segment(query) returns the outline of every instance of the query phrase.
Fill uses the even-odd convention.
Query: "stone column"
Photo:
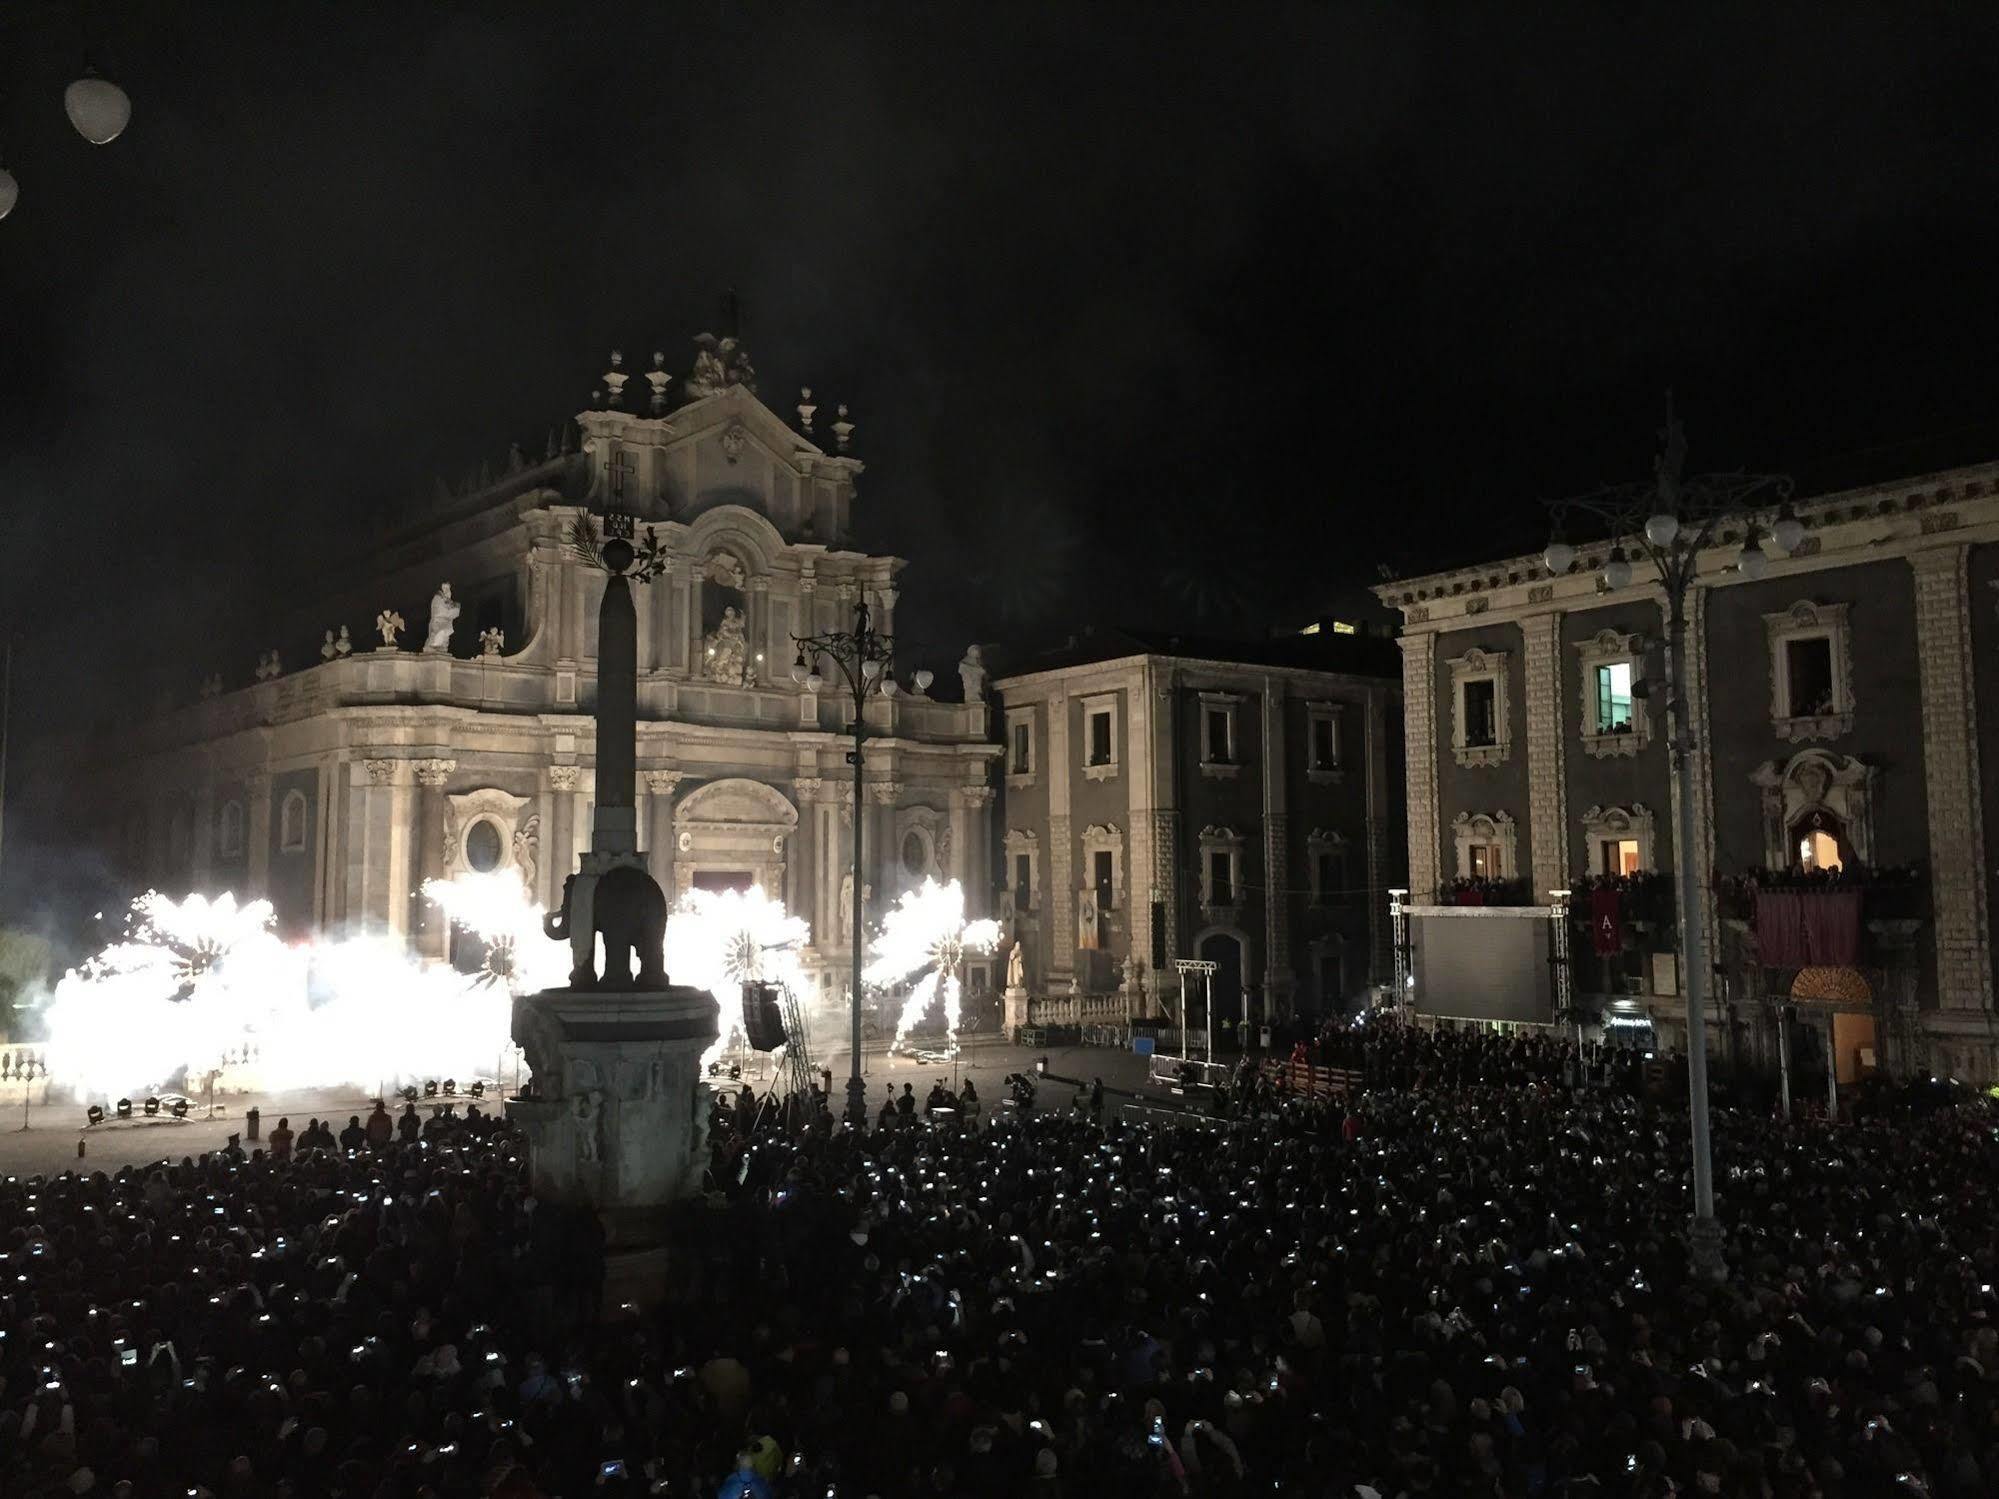
[[[1387,691],[1373,686],[1367,692],[1363,728],[1363,774],[1365,778],[1366,818],[1365,830],[1369,936],[1369,983],[1381,984],[1392,970],[1392,930],[1388,915],[1386,888],[1387,849],[1386,840],[1389,811]]]
[[[675,798],[678,786],[684,778],[684,773],[670,770],[651,770],[644,773],[647,797],[644,851],[650,871],[666,895],[670,908],[676,897],[675,864],[677,853],[677,830],[675,826]]]
[[[1561,647],[1561,613],[1546,612],[1523,619],[1525,730],[1528,782],[1531,899],[1537,903],[1547,900],[1549,891],[1568,888],[1570,875],[1566,807],[1565,753]]]
[[[1412,904],[1426,904],[1435,900],[1439,879],[1434,640],[1429,633],[1405,634],[1398,639],[1403,655],[1406,792],[1409,878]]]
[[[1046,851],[1044,928],[1049,932],[1049,969],[1041,977],[1044,989],[1065,988],[1075,968],[1077,908],[1073,877],[1070,789],[1071,779],[1068,695],[1057,690],[1047,699],[1048,729],[1047,741],[1048,821],[1049,843]]]
[[[975,892],[969,857],[970,812],[965,788],[951,788],[948,803],[950,861],[941,871],[945,881],[957,879],[965,892],[966,912],[968,916],[979,914],[974,910]]]
[[[1991,1010],[1994,994],[1990,951],[1976,701],[1973,686],[1966,544],[1928,548],[1909,558],[1914,571],[1919,674],[1939,1004],[1945,1010]]]
[[[770,639],[772,612],[768,576],[756,575],[746,579],[745,592],[746,676],[752,676],[758,685],[770,685],[774,675],[789,683],[788,672],[792,657],[788,654],[780,661],[772,660]]]
[[[259,770],[246,776],[244,783],[246,806],[245,854],[246,858],[246,888],[248,899],[268,898],[271,830],[271,776]]]
[[[551,910],[560,904],[565,880],[577,871],[577,811],[575,794],[580,781],[580,767],[569,764],[550,766],[547,771],[549,812],[545,859],[548,887],[546,903]]]
[[[452,759],[426,759],[413,762],[413,774],[416,785],[416,852],[413,886],[410,898],[410,928],[418,955],[440,961],[449,954],[449,923],[444,912],[425,897],[421,886],[428,879],[442,879],[449,862],[445,843],[446,805],[445,782],[458,763]]]
[[[348,803],[348,919],[376,927],[394,938],[408,937],[411,839],[410,797],[412,786],[402,768],[406,762],[388,758],[374,758],[349,764],[352,788]]]
[[[902,788],[897,781],[882,781],[869,784],[869,793],[875,805],[868,834],[872,849],[871,867],[873,871],[874,905],[866,914],[871,924],[892,901],[900,879],[900,848],[896,830],[896,808]]]
[[[1293,983],[1289,957],[1288,800],[1286,793],[1285,690],[1281,679],[1266,677],[1261,695],[1263,756],[1265,969],[1263,1013],[1251,1019],[1254,1024],[1270,1023],[1273,1013],[1288,997]]]
[[[992,811],[996,798],[995,788],[989,785],[964,787],[961,793],[965,808],[966,833],[960,843],[960,858],[967,895],[967,915],[974,917],[989,917],[995,909],[995,891],[991,859],[992,837]]]

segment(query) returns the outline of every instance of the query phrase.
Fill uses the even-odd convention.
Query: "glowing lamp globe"
[[[1676,516],[1669,512],[1661,511],[1650,516],[1645,523],[1644,531],[1647,539],[1654,547],[1663,549],[1671,545],[1679,530],[1679,522]]]
[[[1753,536],[1745,544],[1740,552],[1737,566],[1743,576],[1753,581],[1762,578],[1767,571],[1769,559]]]
[[[83,138],[95,145],[107,145],[119,137],[128,125],[131,113],[131,100],[119,86],[93,74],[87,74],[67,87],[64,98],[65,110],[73,126]]]
[[[1786,511],[1774,523],[1771,529],[1772,540],[1779,551],[1788,556],[1794,554],[1803,541],[1804,527],[1796,517]]]
[[[919,692],[927,692],[934,679],[934,673],[927,669],[920,669],[914,675],[915,686]]]
[[[899,685],[891,675],[882,681],[881,690],[884,696],[892,698],[896,696],[900,690]]]
[[[0,168],[0,220],[5,219],[12,210],[18,200],[19,192],[18,184],[15,178],[3,168]]]
[[[803,684],[808,691],[815,693],[819,692],[825,685],[825,678],[817,670],[808,673]]]
[[[1543,562],[1551,573],[1557,575],[1566,574],[1576,561],[1576,552],[1573,546],[1561,540],[1554,540],[1549,543],[1543,554]]]
[[[1603,582],[1612,590],[1617,590],[1627,587],[1632,579],[1632,566],[1619,549],[1614,548],[1602,571]]]
[[[880,676],[882,669],[882,664],[878,659],[868,658],[861,663],[862,676],[871,683]]]
[[[795,684],[804,685],[807,679],[810,669],[800,652],[790,669],[790,675]]]

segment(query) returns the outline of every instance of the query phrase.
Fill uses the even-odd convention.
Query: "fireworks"
[[[665,964],[674,982],[708,990],[720,1006],[717,1040],[701,1058],[704,1068],[731,1047],[743,1044],[742,983],[753,981],[776,983],[802,993],[803,983],[796,952],[810,935],[806,921],[790,915],[782,904],[754,887],[742,892],[691,890],[669,915],[665,939]]]
[[[988,919],[965,922],[963,888],[956,880],[942,885],[927,879],[919,889],[905,894],[884,918],[872,947],[872,957],[862,975],[865,984],[886,988],[913,981],[898,1021],[894,1045],[899,1048],[908,1032],[940,996],[947,1036],[955,1045],[959,1022],[962,991],[959,970],[965,952],[991,953],[1001,937],[998,923]]]
[[[486,950],[476,982],[507,989],[511,993],[526,993],[566,983],[570,964],[570,946],[547,940],[542,930],[543,909],[529,898],[517,871],[505,870],[486,873],[465,873],[448,880],[429,879],[423,886],[423,896],[442,910],[451,924],[478,938]]]

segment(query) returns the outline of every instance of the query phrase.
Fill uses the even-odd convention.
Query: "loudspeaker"
[[[777,984],[750,982],[742,985],[742,1003],[744,1030],[750,1047],[755,1050],[768,1052],[784,1045],[787,1039]]]
[[[1151,954],[1150,963],[1154,972],[1163,971],[1167,964],[1166,943],[1166,907],[1162,901],[1153,901],[1151,908]]]

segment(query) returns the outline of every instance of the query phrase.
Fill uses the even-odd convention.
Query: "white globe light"
[[[824,687],[825,679],[818,671],[814,670],[807,675],[803,684],[808,691],[816,693]]]
[[[1767,571],[1769,559],[1753,536],[1743,546],[1738,559],[1738,570],[1747,578],[1753,581],[1762,578]]]
[[[794,662],[790,669],[792,679],[797,685],[802,685],[806,682],[810,669],[801,654]]]
[[[892,698],[896,696],[900,690],[899,685],[892,676],[884,679],[881,685],[881,690],[884,696]]]
[[[91,144],[106,145],[118,138],[128,125],[131,113],[131,101],[119,86],[90,73],[69,85],[64,96],[66,113],[75,129]]]
[[[1794,554],[1802,542],[1804,535],[1804,526],[1794,515],[1786,513],[1777,518],[1771,529],[1772,540],[1778,550],[1788,556]]]
[[[920,669],[914,675],[914,681],[918,692],[927,692],[934,679],[934,673],[927,669]]]
[[[1649,542],[1654,546],[1662,549],[1670,546],[1679,532],[1679,522],[1676,516],[1669,512],[1661,511],[1650,516],[1645,523],[1644,532]]]
[[[1543,559],[1545,565],[1551,573],[1558,575],[1566,574],[1573,565],[1576,559],[1575,547],[1559,539],[1550,542],[1544,552]]]
[[[872,658],[863,660],[861,668],[863,677],[871,683],[881,674],[882,664],[879,660]]]
[[[1632,579],[1633,571],[1631,563],[1619,551],[1614,551],[1602,570],[1603,581],[1611,590],[1619,590],[1628,586]]]
[[[5,168],[0,168],[0,219],[6,218],[16,204],[19,194],[18,182]]]

